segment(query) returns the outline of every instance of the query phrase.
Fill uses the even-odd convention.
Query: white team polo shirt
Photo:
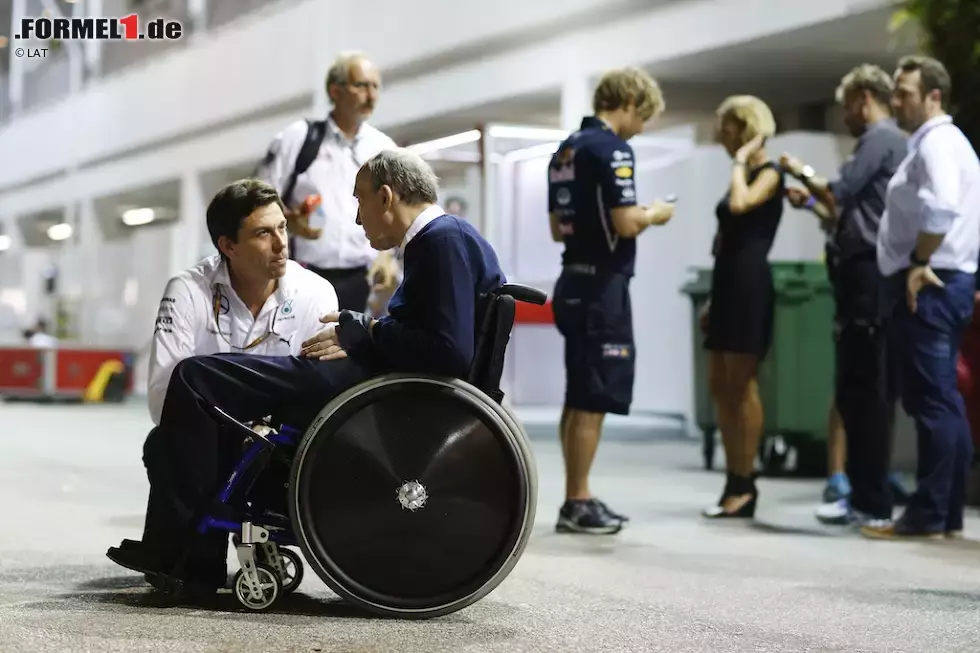
[[[291,244],[296,261],[326,269],[350,269],[370,265],[379,253],[370,246],[361,226],[356,224],[357,202],[353,194],[356,175],[362,165],[381,151],[398,147],[391,138],[367,123],[363,123],[353,140],[349,140],[328,115],[323,140],[317,156],[307,171],[298,176],[291,198],[281,198],[288,207],[295,208],[309,195],[321,195],[321,205],[310,217],[309,226],[323,230],[318,240],[296,237]],[[307,122],[300,120],[291,124],[275,136],[269,150],[273,157],[259,172],[259,176],[282,193],[307,134]]]
[[[151,416],[155,424],[159,423],[170,378],[178,362],[191,356],[235,352],[269,356],[299,355],[303,342],[326,326],[319,321],[323,315],[340,310],[337,294],[330,282],[290,260],[276,290],[254,318],[245,304],[232,289],[226,263],[217,254],[204,260],[194,267],[175,276],[168,282],[159,307],[151,350],[149,367],[148,398]]]

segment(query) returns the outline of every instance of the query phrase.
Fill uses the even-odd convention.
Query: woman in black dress
[[[704,511],[706,517],[753,517],[758,493],[754,481],[754,462],[763,430],[763,413],[757,379],[759,365],[769,350],[772,334],[775,294],[768,258],[783,211],[784,179],[778,164],[769,159],[764,141],[776,131],[772,112],[763,101],[751,96],[735,96],[727,99],[718,109],[718,140],[734,160],[729,188],[716,209],[718,224],[713,250],[715,258],[710,299],[702,316],[709,366],[708,377],[726,457],[727,481],[719,504]]]

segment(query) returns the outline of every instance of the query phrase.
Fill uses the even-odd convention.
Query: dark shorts
[[[553,300],[553,308],[557,327],[565,340],[566,393],[565,404],[567,408],[599,413],[628,414],[632,400],[635,371],[635,352],[628,276],[617,274],[588,275],[563,272],[556,283]]]

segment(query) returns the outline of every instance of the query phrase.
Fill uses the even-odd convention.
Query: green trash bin
[[[822,476],[826,470],[826,438],[828,405],[833,393],[835,362],[833,336],[834,301],[824,264],[819,262],[772,262],[772,268],[776,299],[773,341],[769,354],[760,369],[759,382],[764,414],[764,437],[759,449],[764,474],[792,471],[805,475]],[[710,293],[711,270],[698,269],[696,278],[682,288],[693,303],[695,407],[697,423],[704,436],[703,454],[706,469],[712,469],[717,427],[707,382],[707,359],[697,315]]]
[[[703,335],[700,328],[699,319],[700,312],[710,295],[712,269],[694,268],[695,278],[683,286],[682,291],[689,296],[692,302],[692,319],[694,378],[695,422],[702,433],[703,441],[702,449],[705,469],[713,469],[717,426],[713,403],[708,385],[707,372],[707,353],[703,347]]]

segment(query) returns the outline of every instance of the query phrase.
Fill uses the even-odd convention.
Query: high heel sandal
[[[704,517],[713,519],[730,518],[753,518],[759,493],[756,488],[754,475],[749,477],[741,477],[728,472],[722,496],[717,505],[706,509],[701,513]],[[733,511],[726,511],[723,506],[730,497],[750,495],[750,498]]]

